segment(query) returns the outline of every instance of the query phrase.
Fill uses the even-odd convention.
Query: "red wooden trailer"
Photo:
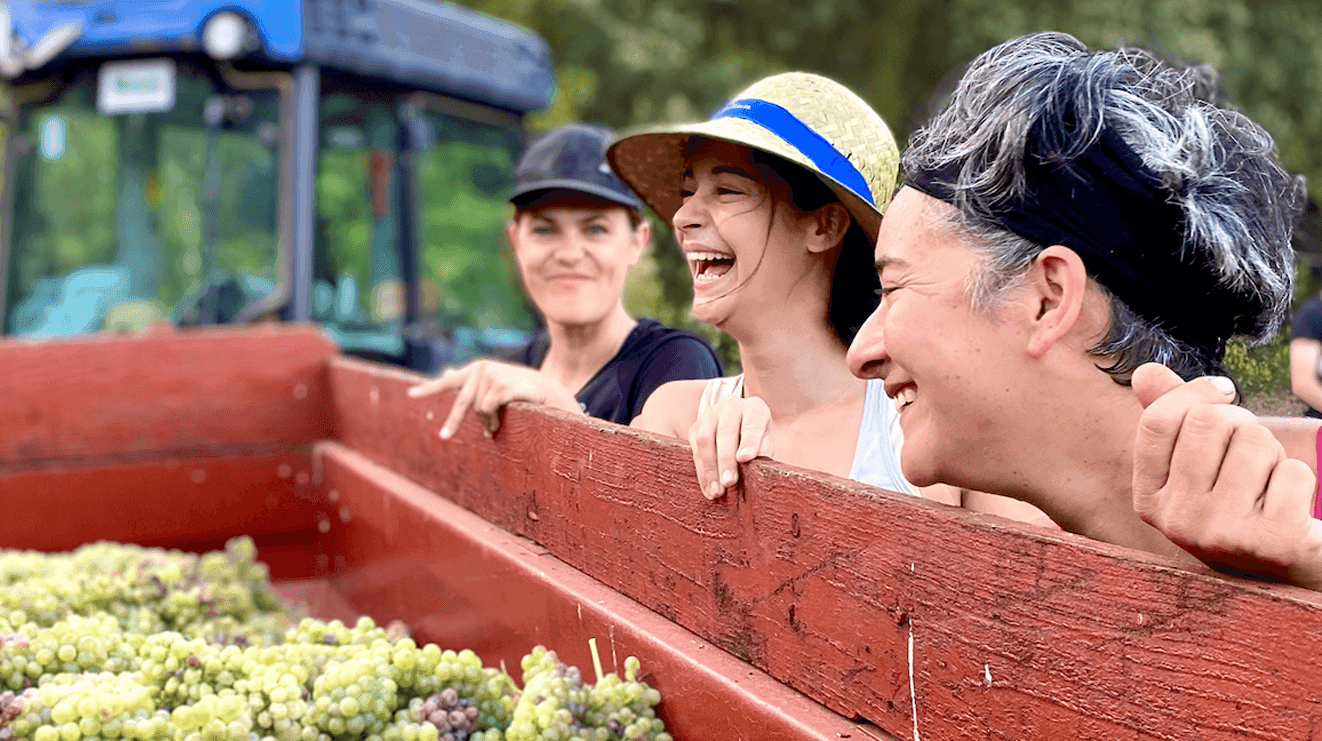
[[[404,393],[417,375],[341,357],[314,328],[271,327],[0,345],[0,547],[64,550],[98,538],[201,550],[244,532],[254,537],[280,588],[325,617],[403,618],[421,640],[476,649],[486,662],[513,665],[535,643],[544,643],[578,666],[590,666],[588,638],[595,638],[608,671],[637,654],[664,698],[658,710],[678,739],[1095,739],[1312,739],[1322,733],[1322,594],[1188,570],[1154,556],[931,503],[770,462],[750,464],[738,495],[710,503],[698,494],[686,445],[609,424],[521,406],[508,409],[501,432],[489,440],[471,419],[450,442],[436,436],[448,399],[412,400]]]

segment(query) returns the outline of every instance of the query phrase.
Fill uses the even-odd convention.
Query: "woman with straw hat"
[[[695,317],[732,335],[739,343],[743,374],[733,378],[668,383],[655,391],[632,426],[690,439],[700,484],[706,496],[716,498],[738,481],[737,464],[761,455],[900,492],[919,494],[899,470],[896,411],[879,383],[863,381],[849,374],[844,356],[859,327],[877,305],[879,284],[871,256],[883,210],[897,182],[898,150],[888,126],[862,99],[836,82],[814,74],[795,72],[775,75],[753,84],[705,123],[651,128],[620,139],[606,153],[614,169],[659,215],[670,220],[693,275]],[[922,493],[958,505],[959,491],[945,487]]]

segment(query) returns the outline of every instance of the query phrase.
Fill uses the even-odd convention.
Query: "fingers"
[[[689,439],[699,484],[705,496],[715,499],[737,484],[739,479],[738,463],[750,461],[758,455],[771,455],[770,424],[770,410],[761,398],[752,397],[726,399],[708,408],[689,429]]]
[[[1230,485],[1232,491],[1242,491],[1245,486],[1257,485],[1255,491],[1261,492],[1271,468],[1279,458],[1272,446],[1279,449],[1279,445],[1264,428],[1258,425],[1253,414],[1239,407],[1201,405],[1188,410],[1178,432],[1170,462],[1166,487],[1195,496],[1213,493],[1220,485]]]
[[[1292,518],[1303,517],[1312,522],[1312,507],[1316,489],[1316,478],[1308,464],[1294,459],[1284,458],[1274,467],[1265,495],[1262,499],[1261,508],[1264,516],[1273,521],[1285,521]]]
[[[716,447],[716,430],[719,416],[716,410],[710,408],[690,426],[689,441],[693,456],[698,481],[703,494],[709,499],[715,499],[723,493],[724,489],[719,482]]]
[[[737,462],[748,462],[759,456],[772,457],[774,453],[770,431],[771,417],[769,407],[760,397],[749,397],[746,402],[740,427],[739,445],[736,455]]]
[[[1171,369],[1158,363],[1145,363],[1137,368],[1134,372],[1131,379],[1131,385],[1144,409],[1162,395],[1182,385],[1184,381]]]
[[[442,425],[439,435],[443,440],[449,440],[458,429],[460,423],[472,404],[477,394],[479,383],[483,375],[479,373],[468,373],[451,407],[450,411]]]
[[[1142,380],[1145,385],[1144,394],[1166,387],[1165,393],[1150,401],[1140,418],[1135,441],[1133,490],[1136,508],[1143,509],[1141,498],[1152,495],[1164,486],[1169,478],[1171,463],[1177,441],[1182,433],[1186,416],[1190,410],[1201,405],[1215,405],[1227,414],[1243,420],[1253,419],[1250,412],[1228,405],[1234,395],[1233,384],[1227,379],[1216,377],[1204,377],[1172,386],[1167,383],[1169,370],[1154,364],[1148,364],[1139,368],[1145,378],[1140,379],[1139,371],[1135,371],[1135,382]],[[1200,429],[1200,434],[1211,435],[1211,429]],[[1218,451],[1226,450],[1223,443]]]
[[[444,391],[461,387],[466,379],[465,369],[448,369],[436,378],[410,387],[407,391],[407,395],[411,398],[418,398],[433,395]]]
[[[734,486],[738,480],[736,452],[740,447],[740,436],[742,428],[742,414],[730,405],[717,405],[720,407],[715,435],[716,449],[716,465],[722,492]]]

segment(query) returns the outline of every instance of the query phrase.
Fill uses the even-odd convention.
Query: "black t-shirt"
[[[1291,321],[1291,339],[1304,338],[1322,341],[1322,300],[1315,296],[1305,302],[1299,307]],[[1322,417],[1322,412],[1309,406],[1306,416],[1315,417]]]
[[[588,415],[626,425],[640,413],[647,398],[662,384],[674,380],[715,378],[723,374],[716,352],[701,338],[688,332],[672,328],[651,319],[640,319],[614,357],[604,366],[577,392],[576,397]],[[543,329],[537,333],[528,345],[511,356],[511,360],[536,368],[541,366],[549,347],[549,337]]]

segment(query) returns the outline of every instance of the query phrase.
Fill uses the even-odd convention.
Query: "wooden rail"
[[[489,441],[471,418],[448,443],[436,436],[450,399],[412,400],[405,396],[413,374],[337,358],[330,373],[339,442],[511,532],[528,536],[552,554],[844,715],[869,719],[898,738],[1080,739],[1311,739],[1322,732],[1322,594],[1188,570],[1155,556],[919,500],[770,462],[746,466],[739,493],[712,503],[699,496],[687,446],[613,425],[520,406],[506,410],[501,431]]]
[[[747,465],[741,490],[713,503],[699,496],[686,445],[602,422],[515,405],[498,435],[487,440],[471,418],[448,443],[435,434],[450,399],[408,399],[415,374],[342,358],[312,329],[267,328],[50,343],[0,343],[0,546],[64,547],[100,536],[176,545],[253,531],[276,572],[305,579],[348,609],[415,616],[419,630],[479,638],[509,607],[510,623],[575,636],[620,626],[622,636],[666,673],[667,697],[685,698],[676,723],[689,737],[764,738],[875,736],[914,739],[1308,739],[1322,736],[1322,594],[1190,570],[1150,555],[943,506],[766,461]],[[474,622],[465,625],[441,576],[476,569],[463,589],[491,588],[465,597]],[[411,591],[390,564],[408,566],[424,587]]]
[[[168,453],[187,453],[232,448],[254,449],[305,445],[334,435],[328,402],[327,361],[336,351],[334,344],[317,330],[273,325],[258,328],[95,336],[61,341],[0,341],[0,467],[63,460],[84,460],[110,455],[127,457]]]

